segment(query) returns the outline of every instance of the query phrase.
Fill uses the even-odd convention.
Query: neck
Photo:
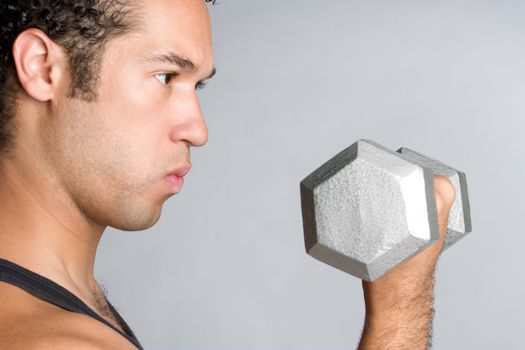
[[[90,220],[80,209],[69,195],[64,187],[53,181],[51,176],[38,173],[35,167],[25,166],[6,160],[2,165],[2,180],[0,184],[0,251],[0,257],[21,265],[52,280],[70,290],[84,299],[90,299],[97,289],[97,285],[93,275],[96,252],[105,227],[98,225]]]

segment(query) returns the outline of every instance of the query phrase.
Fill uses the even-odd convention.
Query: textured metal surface
[[[449,220],[443,250],[448,248],[466,235],[472,231],[470,211],[470,206],[466,178],[465,174],[449,166],[422,154],[407,148],[402,147],[396,150],[409,160],[424,167],[430,168],[434,174],[448,177],[454,186],[456,192],[456,196],[449,213]]]
[[[436,240],[439,236],[437,214],[435,203],[432,171],[406,160],[403,156],[369,140],[359,140],[332,158],[304,179],[300,184],[305,246],[307,253],[315,258],[339,269],[369,281],[378,278],[404,260],[416,254]]]

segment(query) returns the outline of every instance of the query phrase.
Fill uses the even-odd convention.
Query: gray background
[[[208,146],[192,151],[193,168],[181,193],[166,202],[159,223],[145,232],[125,232],[108,228],[99,250],[95,274],[109,291],[109,296],[147,349],[352,349],[358,344],[364,313],[360,281],[307,256],[304,250],[298,182],[323,162],[360,138],[369,138],[394,150],[403,145],[456,167],[467,174],[474,231],[442,256],[438,265],[434,330],[434,349],[525,349],[525,292],[523,216],[525,170],[523,152],[525,77],[525,1],[331,1],[223,0],[221,5],[210,8],[213,19],[215,58],[218,74],[200,94],[210,133]]]

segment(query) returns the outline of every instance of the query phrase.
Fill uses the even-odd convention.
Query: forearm
[[[434,295],[435,269],[444,241],[447,228],[449,211],[454,199],[455,193],[448,181],[443,182],[438,176],[435,181],[436,197],[436,204],[439,215],[440,239],[422,252],[404,262],[382,277],[372,282],[363,281],[363,288],[366,310],[365,323],[361,340],[358,350],[381,350],[385,349],[392,350],[408,349],[413,350],[425,350],[431,347]]]
[[[366,314],[365,323],[361,340],[358,350],[379,349],[412,349],[416,350],[429,348],[431,344],[433,309],[433,299],[434,276],[433,272],[423,277],[416,283],[409,283],[395,287],[385,288],[379,284],[387,284],[387,281],[363,282],[364,295],[366,306]]]

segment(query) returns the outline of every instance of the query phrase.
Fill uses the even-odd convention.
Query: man
[[[148,229],[158,221],[164,201],[181,190],[183,176],[190,170],[190,148],[205,145],[208,135],[195,90],[214,74],[209,17],[203,0],[102,0],[96,1],[8,0],[0,11],[1,31],[0,152],[0,349],[140,349],[141,345],[101,291],[93,275],[96,248],[107,225],[129,231]],[[367,314],[361,349],[426,349],[431,322],[433,274],[443,239],[374,283],[363,283]],[[435,177],[442,238],[454,194],[452,186],[445,178]]]

